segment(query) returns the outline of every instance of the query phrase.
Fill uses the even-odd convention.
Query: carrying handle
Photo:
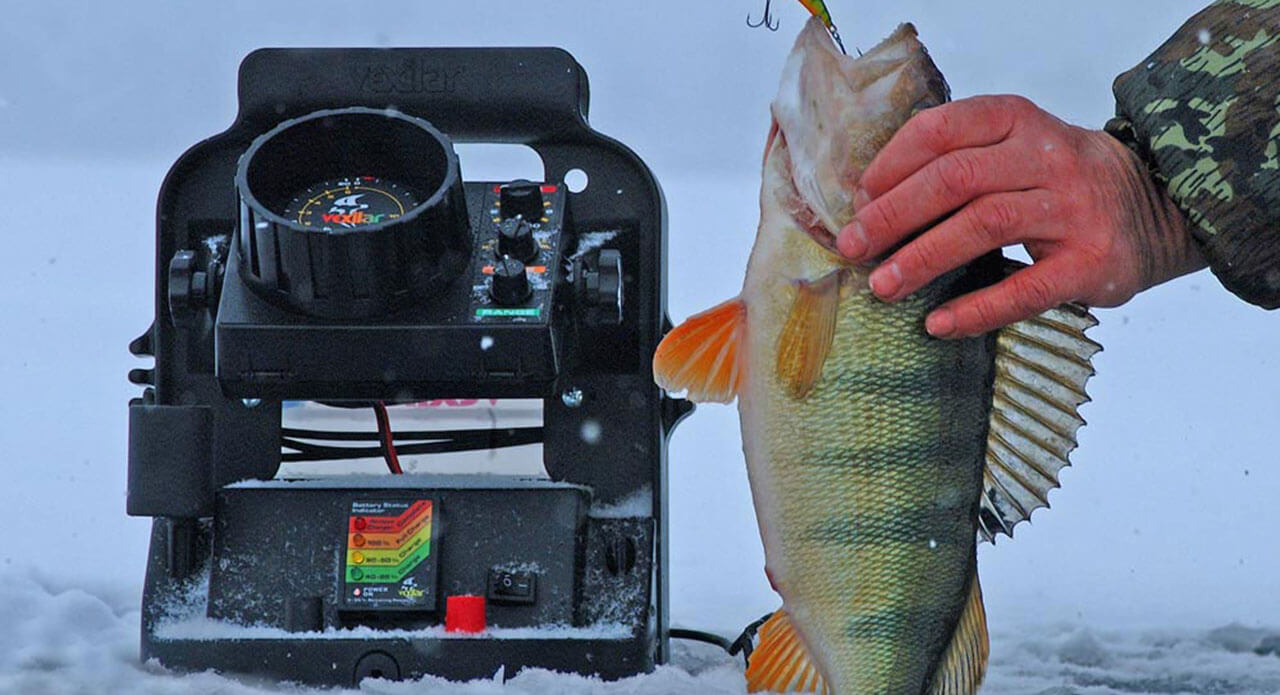
[[[596,138],[587,123],[589,92],[585,71],[569,53],[559,48],[350,48],[270,49],[255,50],[242,61],[239,75],[240,121],[256,123],[262,131],[281,121],[338,104],[397,109],[427,119],[457,142],[481,142],[530,144],[542,142],[592,142]]]

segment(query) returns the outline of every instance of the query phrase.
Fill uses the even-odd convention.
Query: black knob
[[[530,223],[537,222],[544,216],[544,204],[540,185],[526,180],[515,180],[501,187],[500,192],[500,211],[502,219],[510,219],[519,216]]]
[[[216,307],[222,281],[222,266],[216,256],[202,267],[198,255],[194,250],[177,250],[168,267],[168,303],[173,324],[180,328],[199,326],[205,309]]]
[[[575,260],[574,270],[577,290],[585,302],[587,310],[584,315],[589,323],[618,324],[622,322],[624,290],[624,279],[621,254],[617,249],[601,249],[586,253]]]
[[[531,225],[520,217],[505,219],[499,226],[498,247],[497,253],[498,257],[509,256],[526,263],[533,261],[538,256],[538,248]]]
[[[513,305],[520,304],[528,299],[532,291],[526,271],[524,263],[517,259],[506,256],[495,264],[490,286],[490,295],[497,304],[504,305]]]

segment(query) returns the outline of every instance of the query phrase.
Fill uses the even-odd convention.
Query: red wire
[[[394,443],[394,439],[389,420],[389,416],[384,402],[375,402],[374,407],[378,430],[381,440],[383,454],[390,472],[397,475],[403,474],[403,470],[399,461]]]

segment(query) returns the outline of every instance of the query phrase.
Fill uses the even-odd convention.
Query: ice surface
[[[741,662],[705,645],[675,641],[673,663],[647,675],[614,682],[535,670],[519,673],[503,687],[495,678],[455,684],[432,677],[410,682],[365,681],[358,690],[305,687],[209,673],[181,674],[136,659],[140,617],[134,606],[81,589],[58,589],[30,574],[0,573],[0,615],[6,616],[5,630],[0,631],[0,693],[38,693],[48,695],[95,693],[244,695],[262,693],[372,693],[391,695],[428,692],[443,695],[563,693],[587,695],[674,695],[735,694],[745,693]],[[1224,647],[1219,631],[1095,631],[1070,623],[994,631],[991,672],[983,695],[1117,695],[1131,693],[1271,695],[1280,691],[1280,658]],[[201,632],[196,622],[186,623],[181,636],[220,636],[227,627],[206,624]]]

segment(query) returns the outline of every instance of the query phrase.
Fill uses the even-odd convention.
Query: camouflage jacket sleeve
[[[1272,309],[1280,306],[1280,0],[1219,0],[1187,22],[1178,32],[1143,63],[1116,79],[1114,88],[1119,115],[1106,128],[1135,147],[1183,211],[1214,272],[1228,289],[1250,302]]]

